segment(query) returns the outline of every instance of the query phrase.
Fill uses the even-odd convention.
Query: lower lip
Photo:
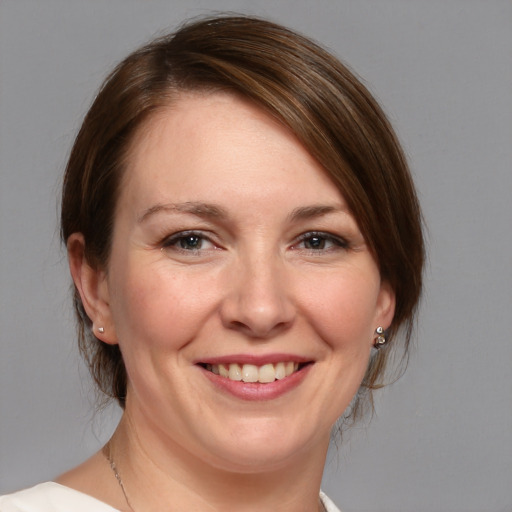
[[[310,370],[312,364],[307,364],[299,370],[287,377],[270,383],[248,383],[241,381],[236,381],[217,375],[201,367],[205,375],[217,388],[234,396],[237,398],[248,401],[262,401],[275,399],[289,392],[299,386]]]

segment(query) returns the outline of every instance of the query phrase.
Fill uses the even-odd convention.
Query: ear
[[[389,328],[393,320],[396,303],[396,296],[395,292],[388,281],[382,281],[377,301],[375,321],[374,329],[381,325],[385,330]]]
[[[82,233],[74,233],[68,238],[67,245],[67,251],[70,270],[76,289],[80,295],[83,306],[86,313],[92,322],[94,334],[97,338],[106,343],[111,344],[117,344],[117,338],[110,307],[108,281],[105,270],[96,269],[89,264],[85,256],[85,241]],[[100,328],[103,328],[103,332],[100,332]]]

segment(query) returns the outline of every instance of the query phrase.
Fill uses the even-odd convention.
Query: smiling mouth
[[[300,363],[288,361],[289,362],[279,362],[274,364],[270,363],[259,366],[251,364],[240,364],[236,363],[224,364],[201,364],[202,367],[216,375],[234,381],[241,381],[245,383],[271,383],[288,377],[300,370],[309,363]]]

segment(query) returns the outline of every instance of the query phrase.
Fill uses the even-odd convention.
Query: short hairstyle
[[[106,268],[110,254],[115,207],[130,145],[135,135],[153,113],[171,104],[184,91],[229,91],[248,99],[289,128],[314,158],[320,163],[344,197],[378,265],[382,279],[388,282],[396,294],[396,307],[393,322],[387,332],[389,344],[373,354],[359,392],[351,408],[353,419],[363,410],[361,402],[372,403],[372,390],[383,385],[387,361],[399,354],[398,367],[406,362],[417,306],[421,292],[424,249],[420,208],[403,152],[384,113],[366,88],[345,65],[313,41],[282,26],[259,18],[240,16],[219,16],[187,23],[174,33],[150,42],[124,59],[106,79],[86,116],[72,148],[63,183],[61,219],[61,237],[65,243],[73,232],[82,232],[85,242],[85,256],[91,267]],[[76,288],[74,302],[78,323],[79,345],[99,389],[125,406],[127,376],[119,347],[106,344],[95,337]]]

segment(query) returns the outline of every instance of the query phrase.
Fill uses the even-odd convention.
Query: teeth
[[[229,378],[229,368],[224,365],[220,364],[222,365],[218,365],[219,371],[219,375],[222,377]],[[218,366],[216,365],[212,365],[212,372],[215,373],[215,371],[213,371],[213,367]]]
[[[228,378],[231,380],[237,381],[241,381],[242,379],[242,374],[241,367],[237,364],[230,364],[229,367],[229,371]]]
[[[276,374],[275,369],[273,364],[268,364],[261,366],[259,369],[259,382],[264,383],[274,382],[276,379]]]
[[[275,375],[276,379],[280,380],[286,376],[285,367],[285,363],[280,362],[275,365]]]
[[[242,381],[248,383],[270,383],[284,378],[289,376],[298,370],[299,364],[292,362],[280,362],[275,364],[266,364],[260,367],[250,364],[245,364],[241,365],[236,363],[215,365],[207,365],[205,368],[213,373],[225,378],[236,381]]]
[[[259,376],[258,367],[250,364],[244,364],[242,368],[242,380],[245,382],[256,382],[259,380]]]
[[[285,375],[287,376],[292,374],[294,370],[294,363],[292,362],[287,362],[285,365]]]

